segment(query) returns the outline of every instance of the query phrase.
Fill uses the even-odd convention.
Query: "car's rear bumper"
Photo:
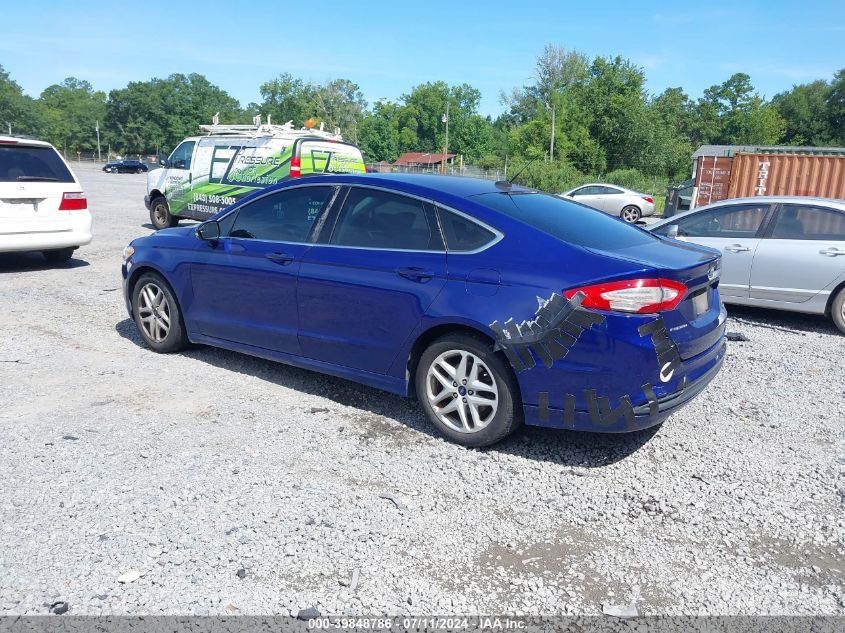
[[[57,220],[37,220],[0,223],[0,252],[22,252],[83,246],[92,242],[92,222],[90,213],[81,211],[66,212],[76,216]]]
[[[683,361],[679,371],[683,376],[675,391],[659,396],[655,395],[651,385],[645,384],[638,394],[622,394],[634,401],[645,399],[645,403],[627,408],[621,397],[614,402],[589,394],[589,387],[585,386],[588,402],[592,397],[592,406],[587,410],[567,410],[545,406],[523,405],[525,424],[591,432],[618,433],[637,431],[660,424],[702,392],[719,371],[726,353],[726,340],[723,336],[711,348],[695,357]]]

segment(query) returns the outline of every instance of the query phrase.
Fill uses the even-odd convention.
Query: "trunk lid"
[[[595,254],[625,260],[653,268],[660,278],[682,282],[688,289],[683,299],[675,309],[660,313],[683,360],[691,358],[707,350],[721,338],[724,330],[724,320],[717,289],[721,268],[721,256],[719,252],[702,246],[671,240],[656,240],[647,244],[607,251],[589,249]]]

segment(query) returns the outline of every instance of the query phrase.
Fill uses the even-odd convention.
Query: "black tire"
[[[150,207],[150,220],[153,226],[158,230],[173,227],[178,225],[179,219],[171,215],[169,211],[169,207],[166,200],[162,195],[152,200]]]
[[[64,263],[70,260],[77,247],[66,247],[68,248],[45,250],[42,253],[46,260],[51,263]]]
[[[831,316],[834,323],[839,330],[845,335],[845,288],[842,288],[834,297],[831,304]]]
[[[634,205],[628,205],[622,209],[620,213],[620,217],[625,221],[629,223],[634,224],[640,220],[642,216],[642,213],[640,209]],[[627,214],[629,217],[625,218]]]
[[[445,336],[436,340],[422,353],[416,368],[415,383],[417,397],[423,410],[430,421],[440,433],[450,440],[467,447],[476,448],[489,446],[500,441],[517,430],[522,424],[523,420],[521,400],[517,382],[509,363],[492,351],[492,345],[482,337],[467,334],[458,333]],[[498,405],[492,418],[486,425],[477,430],[460,432],[442,421],[429,401],[427,389],[428,373],[434,362],[442,355],[451,352],[468,352],[476,356],[489,370],[488,378],[494,380],[498,393]]]
[[[169,353],[179,351],[185,348],[189,343],[186,333],[180,307],[170,286],[164,278],[156,273],[144,273],[136,281],[132,290],[132,311],[133,319],[144,341],[150,348],[159,353]],[[169,324],[166,335],[156,338],[148,330],[148,326],[155,332],[160,334],[162,330],[151,325],[147,326],[142,322],[143,318],[155,317],[159,319],[162,312],[167,314]],[[146,310],[145,306],[149,301],[141,298],[142,291],[149,290],[155,296],[152,287],[162,293],[167,304],[160,302],[155,313]]]

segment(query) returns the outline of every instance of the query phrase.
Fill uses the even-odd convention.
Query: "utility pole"
[[[97,119],[96,123],[95,128],[97,136],[98,161],[99,162],[101,162],[101,156],[100,139],[99,122]]]
[[[442,120],[445,124],[445,145],[441,165],[441,173],[445,175],[446,163],[446,159],[448,151],[448,147],[449,127],[449,107],[448,94],[447,96],[446,113],[443,115]]]
[[[10,137],[12,134],[12,127],[10,122],[7,122],[8,128],[8,132]]]
[[[551,130],[550,153],[550,162],[553,162],[554,158],[554,152],[555,130],[555,123],[556,109],[552,101],[551,108]]]

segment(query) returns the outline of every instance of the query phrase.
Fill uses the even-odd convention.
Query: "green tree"
[[[827,116],[830,128],[832,140],[841,145],[845,145],[845,67],[836,73],[831,84],[831,89],[827,101]]]
[[[103,127],[106,117],[106,94],[100,91],[95,91],[89,82],[70,77],[58,84],[51,85],[42,92],[39,98],[43,119],[43,137],[61,150],[72,154],[76,152],[92,152],[97,150],[97,126]]]
[[[42,126],[41,113],[37,103],[31,98],[23,93],[21,88],[0,65],[0,134],[8,134],[10,126],[13,134],[38,135]]]
[[[361,123],[359,131],[359,144],[368,161],[373,162],[387,161],[392,162],[398,158],[400,151],[400,134],[399,129],[402,106],[389,101],[381,100],[374,104],[372,112],[365,114]]]
[[[141,153],[156,151],[170,151],[187,136],[197,135],[199,124],[210,124],[215,114],[219,114],[220,121],[232,123],[242,122],[244,117],[237,100],[199,74],[174,74],[165,79],[154,79],[144,82],[130,82],[126,88],[111,91],[107,102],[107,117],[109,129],[109,140],[113,146],[124,152]]]
[[[791,90],[777,94],[772,100],[772,105],[785,121],[784,143],[795,145],[829,145],[832,141],[832,135],[828,113],[828,100],[831,94],[831,87],[825,80],[818,80],[811,83],[793,86]]]

